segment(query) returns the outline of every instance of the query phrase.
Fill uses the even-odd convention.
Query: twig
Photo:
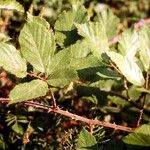
[[[54,96],[54,94],[51,88],[50,87],[50,91],[51,97],[53,101],[53,108],[57,108],[56,100]]]
[[[117,125],[114,123],[110,123],[102,121],[90,119],[77,115],[67,111],[61,109],[57,107],[58,108],[53,108],[53,105],[52,107],[43,105],[41,104],[35,103],[34,105],[34,102],[30,103],[31,102],[25,102],[25,105],[32,106],[34,107],[43,109],[49,111],[47,112],[52,112],[68,117],[74,120],[83,122],[89,125],[99,125],[105,127],[112,128],[116,130],[120,130],[128,132],[133,132],[134,128],[127,127],[119,125]]]
[[[37,78],[41,80],[45,81],[48,80],[44,77],[41,77],[38,75],[32,72],[29,73],[28,71],[27,75],[29,75],[29,76]]]
[[[28,101],[23,103],[25,104],[23,105],[30,106],[37,108],[42,109],[48,112],[48,113],[53,112],[59,114],[63,116],[65,116],[72,119],[76,121],[80,121],[87,124],[91,126],[92,125],[97,125],[109,128],[116,129],[114,130],[119,130],[127,132],[133,132],[134,130],[134,128],[127,127],[119,125],[117,125],[114,123],[110,123],[98,120],[89,119],[85,117],[80,116],[67,111],[60,109],[57,105],[57,108],[55,108],[52,106],[45,105],[37,102]],[[0,98],[0,101],[7,103],[11,100],[7,98]]]
[[[7,103],[11,100],[8,98],[0,98],[0,102],[3,103]]]
[[[8,24],[9,22],[10,16],[8,14],[4,19],[4,21],[0,29],[0,32],[5,32]]]
[[[141,122],[144,110],[144,107],[147,94],[145,93],[143,93],[143,95],[141,99],[142,106],[141,107],[139,117],[137,122],[136,127],[139,127],[140,123]],[[149,79],[149,73],[147,72],[145,83],[145,89],[147,90],[148,89]]]
[[[146,24],[150,24],[150,18],[146,18],[148,19],[142,19],[136,23],[134,25],[134,29],[138,29],[142,27]]]

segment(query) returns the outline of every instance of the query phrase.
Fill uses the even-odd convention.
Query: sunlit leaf
[[[88,44],[94,56],[98,57],[99,59],[100,57],[102,52],[108,51],[109,49],[108,44],[108,40],[106,34],[105,28],[102,22],[88,22],[90,23],[80,24],[76,24],[77,30],[78,28],[78,33],[82,36],[84,37]]]
[[[39,71],[44,73],[48,73],[50,68],[49,65],[53,56],[54,56],[55,48],[55,41],[54,36],[52,32],[46,29],[47,28],[43,26],[43,24],[38,23],[30,21],[29,22],[25,24],[25,25],[21,31],[19,38],[21,49],[22,54],[27,61],[33,65],[33,67]]]
[[[141,44],[139,53],[140,55],[140,60],[141,60],[144,67],[145,71],[148,71],[150,67],[150,26],[146,26],[142,28],[139,33],[140,44]]]
[[[23,13],[24,12],[24,8],[23,7],[20,3],[15,0],[0,0],[0,9],[14,10],[18,11]]]
[[[101,11],[96,18],[96,20],[98,20],[102,21],[105,27],[106,32],[107,36],[109,39],[111,38],[117,34],[117,30],[119,22],[120,22],[118,17],[114,15],[112,11],[109,9],[105,9]]]
[[[125,57],[118,53],[111,51],[112,52],[107,52],[108,55],[111,59],[117,66],[121,72],[126,78],[128,81],[135,85],[140,86],[144,85],[144,81],[145,83],[144,78],[142,72],[138,65],[136,63],[134,59],[131,59],[127,57]]]
[[[88,45],[86,41],[79,41],[81,40],[78,41],[74,44],[69,47],[69,48],[71,52],[72,57],[71,55],[71,57],[76,58],[84,58],[88,56],[90,52],[90,47],[89,49]]]
[[[32,21],[33,22],[38,23],[44,26],[48,29],[50,28],[50,24],[43,18],[39,16],[32,16],[31,14],[27,13],[28,21]]]
[[[128,31],[125,31],[122,35],[121,39],[119,40],[119,44],[118,48],[122,55],[132,59],[133,58],[134,58],[140,46],[139,37],[137,33],[138,32],[133,32],[130,30],[126,30]]]
[[[142,125],[140,128],[136,129],[133,133],[131,133],[123,138],[123,142],[124,142],[131,145],[135,145],[147,147],[150,147],[150,124],[144,124],[146,125]]]
[[[4,43],[0,43],[0,66],[2,67],[7,71],[17,76],[18,77],[22,78],[26,76],[27,72],[26,73],[27,68],[26,66],[26,62],[21,56],[19,51],[17,50],[16,49],[13,45],[11,45]]]
[[[9,95],[10,101],[11,99],[10,104],[11,104],[19,102],[21,102],[33,99],[40,97],[45,96],[48,90],[48,86],[46,82],[45,82],[41,80],[38,79],[34,80],[30,81],[32,82],[25,83],[21,83],[15,86],[11,91]]]

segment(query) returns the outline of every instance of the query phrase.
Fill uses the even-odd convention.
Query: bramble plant
[[[59,142],[63,146],[59,149],[93,150],[114,149],[131,149],[145,147],[150,147],[150,126],[149,121],[150,105],[149,96],[150,92],[149,88],[150,52],[150,19],[144,19],[137,22],[130,29],[120,29],[121,24],[119,18],[114,14],[112,10],[104,6],[85,8],[82,1],[70,1],[70,9],[59,14],[53,27],[42,16],[42,12],[37,16],[32,15],[32,6],[28,12],[24,10],[23,6],[14,0],[1,0],[0,7],[1,12],[8,12],[4,16],[5,20],[0,27],[1,31],[0,38],[0,55],[1,79],[10,80],[12,85],[5,97],[0,97],[0,108],[6,107],[9,111],[1,111],[0,117],[5,115],[5,122],[8,129],[13,131],[9,136],[9,140],[20,145],[19,149],[29,148],[29,145],[36,149],[33,145],[41,142],[38,133],[44,131],[44,126],[39,125],[43,120],[35,121],[35,113],[45,116],[47,122],[45,126],[49,126],[51,130],[55,129],[67,120],[73,128],[67,130],[66,134]],[[18,41],[14,44],[8,36],[4,33],[8,25],[8,20],[12,17],[9,12],[13,10],[17,11],[21,15],[26,15],[25,22],[19,34]],[[0,148],[5,149],[10,148],[5,136],[0,133]],[[40,145],[44,149],[56,149],[57,139],[56,142]],[[121,137],[118,143],[112,140],[116,135],[118,131]],[[52,120],[48,122],[48,115]],[[16,142],[22,140],[23,144]],[[0,130],[2,125],[0,120]],[[51,140],[56,138],[51,137]]]

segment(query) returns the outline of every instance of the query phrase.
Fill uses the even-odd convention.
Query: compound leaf
[[[26,74],[27,67],[26,66],[26,62],[21,56],[19,51],[17,50],[16,49],[13,45],[11,45],[4,43],[0,43],[0,66],[4,68],[7,71],[17,76],[18,77],[22,78],[26,76],[27,72]]]
[[[37,98],[43,96],[45,96],[48,90],[48,86],[46,82],[45,82],[41,80],[37,79],[35,80],[30,81],[32,82],[26,83],[22,83],[15,86],[11,91],[9,95],[10,101],[11,99],[10,104],[11,104],[25,101]]]

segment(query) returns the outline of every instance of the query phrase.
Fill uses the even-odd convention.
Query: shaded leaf
[[[12,127],[13,130],[18,134],[23,135],[24,129],[23,131],[23,127],[16,122]]]
[[[134,133],[131,133],[123,138],[123,142],[124,142],[131,145],[136,145],[141,146],[150,147],[150,125],[148,124],[144,124],[146,125],[143,125],[139,128],[134,131]]]
[[[27,68],[26,66],[26,62],[21,56],[19,51],[17,51],[15,47],[11,45],[4,43],[0,43],[0,66],[4,68],[7,71],[17,76],[18,77],[22,78],[26,76],[27,72],[26,73]]]
[[[85,8],[83,7],[85,6],[77,5],[75,6],[77,7],[73,7],[72,10],[71,10],[67,12],[65,11],[60,14],[55,24],[56,38],[57,41],[59,45],[63,47],[63,46],[65,47],[76,42],[78,38],[77,32],[74,24],[75,22],[78,23],[83,23],[87,21],[87,13]]]
[[[27,83],[22,83],[15,86],[11,91],[9,95],[10,101],[11,99],[10,104],[11,104],[19,102],[27,101],[28,100],[37,98],[43,96],[45,96],[48,90],[48,86],[47,83],[41,80],[37,79],[38,80],[32,80],[31,82]]]
[[[52,58],[54,56],[55,48],[55,41],[53,33],[46,29],[43,25],[43,24],[30,21],[29,22],[25,24],[25,25],[21,31],[19,38],[19,40],[21,48],[22,55],[24,56],[27,61],[33,65],[33,67],[39,71],[44,73],[48,73],[50,68],[49,66]]]
[[[84,37],[88,44],[94,56],[100,58],[102,52],[108,51],[109,49],[108,44],[108,40],[106,34],[105,28],[102,22],[88,22],[90,23],[80,24],[76,24],[77,30],[78,28],[78,33],[82,36]]]
[[[1,0],[0,3],[0,9],[14,10],[18,11],[23,13],[24,12],[24,8],[23,7],[20,3],[15,0]]]
[[[120,79],[120,75],[119,75],[115,72],[111,70],[110,69],[105,67],[101,67],[101,68],[97,73],[97,75],[103,78],[104,79],[114,79],[119,80]]]
[[[80,133],[78,139],[77,146],[77,150],[98,150],[98,147],[95,137],[88,132],[85,128],[83,128]]]

